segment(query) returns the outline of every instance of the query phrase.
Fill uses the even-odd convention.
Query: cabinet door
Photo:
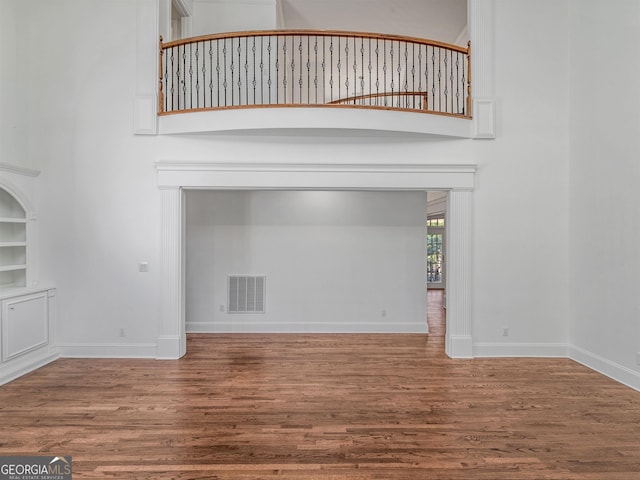
[[[6,361],[45,345],[49,342],[47,291],[34,294],[2,300],[2,360]]]

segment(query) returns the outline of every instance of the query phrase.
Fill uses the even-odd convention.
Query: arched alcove
[[[35,190],[35,182],[38,172],[13,166],[1,164],[0,169],[0,289],[15,288],[30,286],[36,284],[35,265],[35,253],[34,244],[36,235],[35,226],[36,217],[34,204]]]

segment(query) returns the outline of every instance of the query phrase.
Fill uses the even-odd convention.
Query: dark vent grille
[[[266,276],[253,275],[229,275],[228,280],[228,313],[265,313]]]

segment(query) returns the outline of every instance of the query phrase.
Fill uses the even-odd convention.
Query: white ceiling
[[[467,0],[280,0],[283,28],[292,29],[315,29],[355,31],[394,34],[432,39],[449,43],[466,43]]]

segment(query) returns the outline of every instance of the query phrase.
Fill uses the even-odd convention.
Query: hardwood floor
[[[0,388],[0,455],[16,454],[73,455],[74,479],[357,479],[640,479],[640,394],[567,359],[499,359],[449,360],[443,353],[443,338],[436,335],[341,335],[188,335],[188,355],[179,361],[62,359]]]

